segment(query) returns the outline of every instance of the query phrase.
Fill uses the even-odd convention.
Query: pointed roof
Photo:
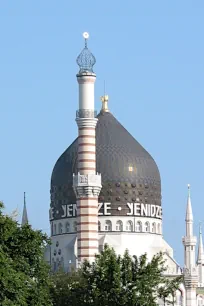
[[[21,225],[23,226],[24,225],[27,223],[28,223],[28,218],[26,204],[26,196],[24,191],[24,201],[23,212]]]
[[[200,222],[199,231],[199,241],[198,250],[197,263],[204,263],[204,253],[203,248],[202,233],[201,224]]]
[[[187,202],[186,217],[186,221],[193,221],[192,205],[191,204],[190,188],[190,184],[188,184],[188,195]]]

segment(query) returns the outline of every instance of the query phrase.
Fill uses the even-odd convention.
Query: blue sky
[[[191,183],[192,202],[195,220],[195,230],[197,235],[199,221],[204,219],[204,199],[203,195],[204,171],[204,150],[203,131],[204,95],[203,91],[204,75],[204,44],[203,40],[204,18],[204,1],[165,1],[161,0],[149,1],[56,1],[0,1],[0,108],[1,112],[0,139],[0,196],[9,212],[18,207],[22,212],[23,200],[23,192],[27,191],[27,203],[29,218],[34,228],[39,228],[49,232],[49,222],[48,217],[50,176],[55,162],[60,155],[76,137],[77,131],[75,120],[75,111],[78,106],[78,97],[76,77],[77,69],[76,58],[83,47],[82,33],[88,30],[90,34],[89,47],[97,58],[95,69],[97,74],[96,93],[96,109],[100,109],[100,97],[103,93],[104,80],[106,80],[106,90],[110,98],[109,106],[113,114],[140,143],[149,151],[156,161],[161,172],[164,221],[164,237],[174,249],[176,260],[183,264],[183,248],[181,240],[185,230],[184,223],[187,192],[187,184]]]

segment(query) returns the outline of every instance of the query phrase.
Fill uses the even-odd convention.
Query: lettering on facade
[[[134,216],[145,217],[150,217],[160,219],[162,219],[162,207],[154,204],[133,203],[126,203],[126,205],[122,205],[122,207],[120,211],[120,215]],[[69,204],[67,205],[62,205],[62,208],[63,212],[60,217],[61,218],[77,217],[77,205],[75,204]],[[98,203],[98,215],[101,216],[105,216],[118,215],[117,213],[112,211],[111,207],[111,203],[107,202],[103,203]],[[50,219],[53,219],[53,213],[50,212]],[[124,215],[122,212],[124,209]]]

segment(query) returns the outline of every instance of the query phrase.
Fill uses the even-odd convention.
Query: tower
[[[97,122],[96,114],[94,106],[94,84],[96,79],[96,75],[93,71],[93,67],[96,61],[94,56],[87,47],[87,39],[89,38],[89,34],[85,32],[83,35],[85,39],[85,46],[77,59],[77,63],[80,69],[77,75],[77,79],[79,86],[79,108],[76,113],[76,120],[78,127],[78,168],[77,166],[78,173],[73,175],[73,187],[76,195],[77,205],[77,251],[78,263],[82,262],[85,259],[93,261],[95,256],[98,252],[98,198],[101,188],[101,178],[100,174],[96,174],[96,135],[95,131]]]
[[[195,236],[193,236],[193,218],[191,202],[190,189],[190,185],[188,185],[188,197],[187,201],[186,218],[185,220],[186,224],[186,235],[183,239],[184,251],[185,260],[184,275],[184,280],[186,291],[186,306],[196,306],[196,288],[198,284],[198,274],[196,265],[195,260],[195,249],[196,243],[197,241]]]
[[[204,256],[203,247],[202,234],[201,225],[200,223],[199,232],[199,237],[198,254],[197,260],[198,272],[198,280],[199,286],[203,286],[204,282]]]

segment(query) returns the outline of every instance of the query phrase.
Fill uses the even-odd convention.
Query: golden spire
[[[104,112],[109,112],[108,106],[108,102],[109,98],[108,95],[105,95],[101,97],[102,105],[101,111]]]

